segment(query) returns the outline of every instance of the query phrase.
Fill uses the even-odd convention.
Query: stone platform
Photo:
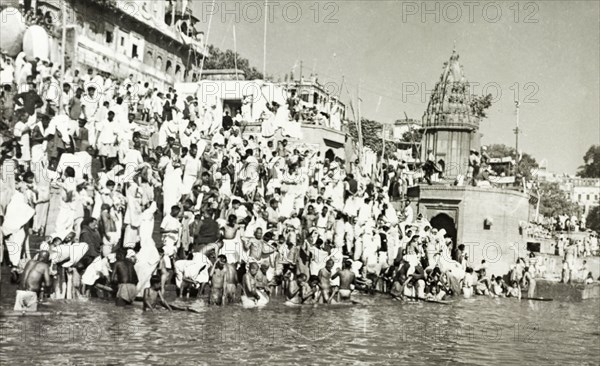
[[[535,297],[551,298],[560,301],[580,301],[590,299],[596,299],[600,298],[600,283],[596,282],[592,284],[577,283],[567,284],[549,280],[536,280]]]

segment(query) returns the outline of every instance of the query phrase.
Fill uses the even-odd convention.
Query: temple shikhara
[[[463,69],[459,62],[459,54],[454,50],[448,62],[444,62],[444,70],[434,88],[426,110],[422,118],[423,139],[421,153],[422,160],[426,162],[428,154],[432,153],[435,161],[443,167],[443,176],[450,179],[454,179],[459,175],[465,176],[467,172],[469,152],[473,149],[479,151],[480,145],[480,137],[479,130],[480,118],[474,114],[471,106],[472,98],[472,90],[464,74]]]

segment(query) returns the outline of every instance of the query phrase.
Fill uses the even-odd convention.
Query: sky
[[[600,144],[600,1],[528,1],[522,2],[480,1],[430,2],[416,1],[276,1],[268,0],[270,16],[266,16],[264,1],[192,1],[192,9],[202,23],[209,42],[222,49],[234,49],[233,29],[235,25],[237,51],[259,70],[263,69],[264,24],[267,19],[266,46],[266,72],[276,80],[293,71],[298,78],[301,61],[303,77],[318,74],[318,80],[348,103],[352,99],[355,104],[360,84],[361,116],[388,124],[407,115],[420,120],[426,108],[430,92],[441,75],[443,63],[447,62],[455,46],[474,94],[493,94],[494,102],[480,128],[483,144],[502,143],[515,146],[515,99],[520,101],[520,129],[519,150],[531,154],[551,171],[573,173],[583,164],[583,156],[591,144]]]

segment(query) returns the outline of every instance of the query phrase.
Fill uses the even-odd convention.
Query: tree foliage
[[[499,158],[510,157],[514,158],[517,163],[516,166],[516,170],[517,174],[522,176],[526,178],[527,180],[531,180],[534,172],[539,168],[539,165],[534,157],[526,153],[524,153],[519,157],[516,152],[515,148],[502,144],[493,144],[488,146],[487,154],[492,158]]]
[[[470,104],[471,110],[474,115],[481,118],[486,118],[487,116],[486,110],[490,108],[492,104],[493,99],[492,94],[489,94],[485,96],[472,96]]]
[[[420,143],[422,140],[423,134],[423,130],[419,129],[413,129],[411,128],[403,133],[402,136],[401,141],[405,142],[409,142]]]
[[[382,133],[383,129],[383,125],[379,122],[363,118],[361,119],[363,142],[363,146],[368,147],[376,153],[376,154],[381,155],[383,147]],[[354,141],[358,142],[358,130],[356,124],[352,122],[348,124],[349,128],[349,132]],[[386,141],[386,157],[390,157],[397,149],[393,141]]]
[[[204,68],[210,70],[235,69],[235,63],[236,53],[231,50],[222,51],[217,47],[209,44],[208,49],[209,56],[205,59]],[[238,52],[237,57],[237,68],[245,73],[246,80],[264,79],[263,74],[254,67],[251,67],[248,59],[241,57]]]
[[[577,174],[577,176],[584,178],[600,178],[600,145],[592,145],[585,154],[583,158],[584,162],[584,165],[579,167]]]
[[[558,215],[579,215],[580,211],[580,207],[575,203],[570,201],[565,192],[561,190],[559,184],[555,182],[542,182],[539,187],[540,201],[540,214],[541,214],[547,217],[554,217]]]
[[[597,232],[600,232],[600,206],[595,206],[590,209],[590,210],[586,219],[586,226],[587,228]]]

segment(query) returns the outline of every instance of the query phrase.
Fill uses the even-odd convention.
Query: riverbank
[[[575,303],[521,301],[501,298],[478,297],[457,302],[452,307],[423,303],[405,303],[377,298],[377,304],[369,306],[367,296],[360,297],[368,305],[349,307],[318,307],[288,308],[277,297],[263,310],[244,310],[239,306],[217,307],[197,307],[201,313],[167,312],[144,313],[138,308],[117,308],[112,301],[93,299],[86,302],[64,301],[48,302],[41,307],[45,310],[76,312],[86,315],[76,317],[0,318],[0,361],[4,364],[38,364],[43,363],[78,364],[87,363],[118,364],[122,363],[229,364],[236,362],[261,363],[336,364],[366,363],[382,365],[408,363],[415,365],[438,363],[447,364],[585,364],[598,357],[600,308],[597,300]],[[0,300],[0,310],[10,309],[14,298],[10,293],[12,286],[2,283],[4,294]]]

